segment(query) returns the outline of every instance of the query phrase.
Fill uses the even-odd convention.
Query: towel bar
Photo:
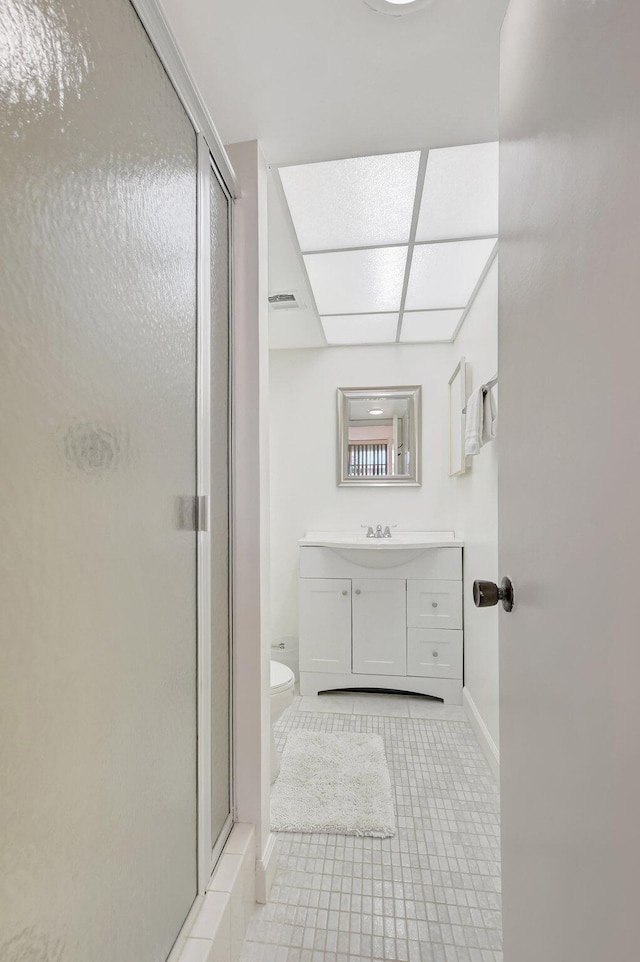
[[[497,375],[492,378],[482,386],[483,396],[490,390],[498,383],[498,379]],[[462,410],[462,414],[466,414],[466,403]]]

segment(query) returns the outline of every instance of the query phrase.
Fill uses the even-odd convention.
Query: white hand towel
[[[471,456],[477,455],[482,444],[483,408],[483,393],[482,386],[472,393],[467,402],[466,409],[465,432],[465,456]]]
[[[484,393],[482,424],[482,437],[481,444],[483,445],[496,438],[497,424],[497,415],[496,404],[492,388]]]

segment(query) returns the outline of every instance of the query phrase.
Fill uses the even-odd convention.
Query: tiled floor
[[[462,710],[411,697],[346,693],[296,699],[277,725],[276,739],[281,748],[290,730],[378,732],[384,739],[395,794],[398,834],[391,840],[330,835],[283,834],[279,836],[277,873],[268,905],[258,908],[249,926],[240,962],[361,962],[366,959],[393,962],[497,962],[501,961],[499,830],[499,799],[496,785]]]

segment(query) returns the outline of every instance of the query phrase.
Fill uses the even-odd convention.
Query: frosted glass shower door
[[[192,127],[133,9],[126,0],[11,0],[0,15],[11,55],[0,62],[0,108],[4,128],[0,150],[0,541],[0,957],[3,962],[164,962],[196,894],[196,534],[190,527],[188,506],[196,491],[196,138]]]

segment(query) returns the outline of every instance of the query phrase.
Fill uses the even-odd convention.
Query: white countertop
[[[352,532],[341,531],[333,532],[325,532],[309,531],[297,542],[301,546],[316,546],[334,548],[350,548],[374,550],[394,550],[410,548],[447,547],[463,547],[463,541],[456,539],[454,531],[400,531],[392,529],[392,538],[366,538],[366,531]]]

